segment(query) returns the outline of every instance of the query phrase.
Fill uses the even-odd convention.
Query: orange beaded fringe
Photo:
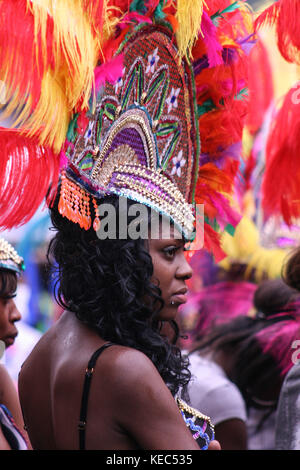
[[[61,215],[71,221],[80,225],[80,227],[86,230],[90,229],[92,224],[92,220],[90,210],[90,196],[84,189],[80,187],[75,183],[67,178],[65,172],[63,172],[61,178],[61,186],[59,203],[58,205],[58,209]],[[94,207],[97,206],[96,202],[93,197],[93,201]],[[96,218],[98,215],[95,208]]]

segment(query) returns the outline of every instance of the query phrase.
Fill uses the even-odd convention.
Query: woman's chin
[[[159,319],[163,321],[167,321],[174,320],[177,315],[179,306],[180,306],[179,304],[176,304],[166,307],[165,306],[159,314]]]

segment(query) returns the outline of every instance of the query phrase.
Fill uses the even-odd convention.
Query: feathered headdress
[[[97,0],[66,0],[60,1],[0,0],[1,29],[0,34],[0,75],[5,93],[2,109],[2,116],[10,119],[10,129],[1,128],[0,139],[2,152],[0,164],[0,227],[7,228],[22,224],[30,218],[45,197],[51,202],[55,193],[60,172],[62,176],[59,210],[62,214],[85,229],[89,229],[97,215],[90,212],[90,197],[99,199],[107,194],[118,194],[146,204],[169,216],[188,238],[192,237],[195,213],[190,205],[205,204],[204,245],[219,258],[223,255],[219,242],[219,229],[231,230],[240,218],[231,207],[229,199],[238,162],[243,125],[247,110],[247,55],[253,40],[252,15],[244,2],[225,0],[192,1],[188,0]]]

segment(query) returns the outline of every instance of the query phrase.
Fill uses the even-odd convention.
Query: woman
[[[291,350],[290,354],[293,365],[286,375],[280,393],[276,418],[275,435],[275,444],[276,450],[300,450],[299,424],[300,418],[300,402],[299,398],[300,390],[300,332],[297,338],[290,344]],[[299,247],[290,253],[283,270],[283,278],[286,283],[299,294],[300,288],[300,252]]]
[[[6,348],[13,344],[18,333],[15,323],[19,321],[21,318],[20,312],[18,310],[14,301],[14,297],[16,296],[17,282],[17,273],[11,269],[8,269],[9,267],[6,260],[6,265],[0,260],[0,339],[4,344]],[[0,257],[4,250],[4,243],[8,245],[8,243],[2,239],[0,239]],[[3,244],[2,249],[1,248],[1,243]]]
[[[34,449],[76,449],[80,448],[93,449],[199,449],[181,417],[173,397],[181,387],[188,383],[190,376],[187,366],[178,349],[161,336],[160,331],[163,322],[173,322],[178,308],[186,299],[186,280],[191,277],[192,271],[185,258],[183,241],[172,227],[170,237],[148,240],[99,240],[93,230],[85,232],[52,209],[52,220],[57,233],[50,246],[49,252],[59,265],[59,284],[58,296],[66,311],[53,327],[42,338],[22,367],[19,380],[19,388],[24,418]],[[104,350],[94,367],[90,391],[87,400],[87,417],[83,419],[80,413],[84,378],[87,365],[93,353],[110,341],[112,346]],[[119,198],[112,197],[105,200],[118,208]]]
[[[185,300],[185,280],[192,274],[184,259],[183,242],[176,241],[176,231],[163,245],[139,240],[98,240],[91,228],[98,232],[105,196],[124,196],[167,216],[194,247],[202,246],[202,224],[207,228],[203,243],[219,257],[223,256],[217,231],[222,227],[236,225],[238,218],[224,195],[233,193],[234,171],[236,155],[232,148],[241,141],[243,124],[246,115],[247,53],[253,27],[250,10],[244,4],[231,1],[188,4],[183,0],[144,2],[116,0],[110,2],[78,1],[65,22],[65,12],[71,10],[69,1],[35,4],[17,13],[9,0],[3,16],[9,25],[17,15],[24,27],[22,33],[13,30],[14,40],[8,55],[16,59],[5,63],[8,91],[20,83],[22,89],[16,98],[7,93],[9,109],[32,103],[21,116],[23,132],[0,129],[4,163],[14,159],[19,165],[4,164],[0,196],[16,205],[0,213],[0,224],[8,228],[29,219],[45,197],[52,204],[59,175],[61,179],[60,198],[57,207],[60,215],[53,213],[54,226],[59,230],[50,250],[59,266],[60,298],[68,311],[40,343],[26,362],[20,376],[20,390],[25,419],[35,448],[78,448],[77,424],[83,383],[82,374],[92,353],[107,340],[117,344],[104,351],[95,370],[90,397],[86,444],[88,448],[196,448],[187,429],[182,422],[172,395],[188,383],[189,373],[180,353],[159,335],[161,321],[172,321],[179,305]],[[185,422],[200,434],[205,431],[188,418]],[[32,67],[28,67],[28,54],[23,53],[25,32]],[[14,190],[22,179],[22,198],[14,197]],[[203,218],[199,205],[208,204],[208,216]],[[95,407],[97,389],[103,404]],[[80,422],[81,442],[86,423]],[[26,68],[26,77],[19,73]],[[86,399],[84,394],[83,415]]]
[[[15,323],[21,319],[21,315],[16,306],[14,300],[16,293],[18,279],[17,276],[23,271],[23,260],[6,240],[0,237],[0,347],[1,345],[0,356],[4,353],[5,349],[13,344],[18,333]],[[24,436],[20,432],[23,428],[24,424],[17,391],[12,379],[3,364],[0,364],[0,450],[22,449],[26,449],[28,444],[25,440]]]

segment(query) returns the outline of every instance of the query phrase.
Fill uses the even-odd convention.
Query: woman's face
[[[1,295],[0,300],[0,340],[4,342],[6,347],[11,346],[14,342],[15,338],[19,332],[14,324],[22,318],[14,302],[16,282],[13,291],[9,287],[9,282],[8,287]]]
[[[185,281],[191,277],[193,271],[185,257],[184,250],[184,241],[180,236],[178,231],[173,227],[165,234],[163,225],[161,239],[149,239],[149,252],[152,258],[153,270],[152,282],[160,288],[162,297],[165,304],[159,315],[159,319],[165,321],[174,319],[177,313],[179,306],[183,304],[187,301],[187,294],[188,290]]]

